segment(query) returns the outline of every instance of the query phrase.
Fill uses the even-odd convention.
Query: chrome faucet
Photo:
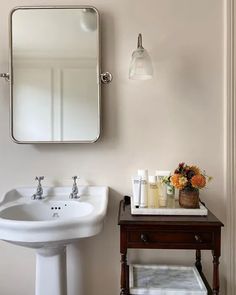
[[[72,188],[72,191],[70,195],[70,198],[75,199],[79,199],[80,197],[78,194],[77,178],[78,179],[80,179],[76,176],[73,176],[72,178],[74,181]]]
[[[44,199],[43,194],[43,189],[41,183],[41,182],[44,178],[44,176],[41,176],[37,177],[34,179],[38,181],[38,185],[36,191],[36,193],[32,195],[32,199],[35,200],[40,200]]]

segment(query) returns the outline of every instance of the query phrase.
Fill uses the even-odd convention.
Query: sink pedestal
[[[67,295],[66,274],[66,246],[59,246],[57,247],[49,247],[41,248],[37,250],[36,259],[36,290],[35,294],[38,295],[53,295],[51,294],[60,295]]]

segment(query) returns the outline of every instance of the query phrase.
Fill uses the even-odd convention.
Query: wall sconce
[[[129,79],[136,80],[147,80],[152,78],[153,76],[153,69],[151,59],[147,51],[143,48],[142,43],[142,36],[140,33],[138,36],[138,40],[137,49],[133,52],[131,61],[129,69]]]

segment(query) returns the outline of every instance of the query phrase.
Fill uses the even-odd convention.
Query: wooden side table
[[[120,203],[118,221],[119,226],[120,224],[120,243],[121,265],[121,286],[120,295],[129,295],[129,267],[127,263],[127,250],[132,248],[147,249],[192,249],[196,250],[196,258],[195,265],[207,288],[208,294],[219,295],[219,258],[221,254],[221,227],[224,226],[209,210],[208,216],[157,216],[131,215],[130,201],[130,197],[125,197]],[[209,285],[202,271],[201,256],[201,250],[211,250],[213,257],[213,278],[212,289]]]

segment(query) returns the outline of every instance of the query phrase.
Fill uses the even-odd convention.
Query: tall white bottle
[[[146,208],[148,205],[148,170],[146,169],[139,169],[138,172],[138,174],[141,178],[140,198],[140,208]]]
[[[135,207],[138,208],[139,208],[140,204],[140,198],[141,182],[141,177],[139,176],[133,176],[132,179],[133,198],[133,202]]]

